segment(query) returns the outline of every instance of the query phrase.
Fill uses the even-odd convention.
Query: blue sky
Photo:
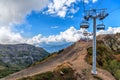
[[[77,3],[73,6],[76,8],[80,8],[79,9],[75,14],[70,14],[72,15],[68,14],[64,16],[66,17],[61,17],[57,15],[45,14],[42,13],[44,10],[40,12],[35,12],[33,11],[30,15],[26,17],[26,21],[27,21],[30,26],[31,24],[31,28],[30,30],[26,30],[23,28],[27,25],[20,25],[24,27],[20,27],[27,32],[31,32],[30,36],[35,36],[33,35],[41,34],[45,36],[54,35],[58,34],[63,31],[64,31],[70,27],[70,26],[74,26],[77,29],[79,29],[79,25],[81,21],[83,9],[83,5],[81,1]],[[120,8],[120,4],[119,6],[120,1],[118,0],[99,0],[95,3],[92,3],[92,2],[84,4],[86,5],[86,9],[90,9],[91,7],[91,9],[96,7],[101,8],[107,8],[107,11],[108,13],[118,8]],[[117,10],[109,14],[109,16],[104,20],[105,26],[106,24],[106,29],[111,26],[114,27],[119,27],[120,24],[119,19],[120,21],[120,9],[118,10]],[[70,16],[73,16],[71,19]],[[91,27],[89,30],[91,31]]]
[[[56,46],[60,46],[56,50],[62,49],[63,48],[74,42],[75,42],[81,38],[84,37],[82,33],[83,30],[80,29],[79,25],[83,16],[83,4],[82,0],[30,0],[32,1],[26,0],[27,1],[21,0],[10,0],[7,2],[3,0],[1,0],[0,3],[1,10],[0,11],[0,17],[1,15],[0,24],[0,43],[3,44],[11,44],[26,43],[35,45],[40,46],[45,48],[49,51],[52,51],[54,48],[54,52]],[[95,8],[107,8],[107,12],[109,13],[109,16],[104,19],[104,23],[106,26],[106,30],[104,31],[100,31],[98,32],[99,34],[104,33],[113,33],[120,32],[120,7],[120,0],[84,0],[85,2],[85,7],[87,10]],[[91,25],[88,31],[92,32],[92,20],[89,21]],[[49,49],[48,47],[45,47],[49,45]],[[99,23],[101,22],[96,21]]]

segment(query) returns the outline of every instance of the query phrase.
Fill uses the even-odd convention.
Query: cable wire
[[[108,13],[110,14],[118,10],[120,10],[120,7],[117,8],[112,10]]]
[[[83,1],[83,10],[85,14],[85,9],[86,9],[85,5],[84,0]]]

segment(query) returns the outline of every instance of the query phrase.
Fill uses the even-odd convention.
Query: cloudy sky
[[[26,43],[31,44],[42,47],[49,51],[53,51],[58,50],[70,45],[71,43],[75,42],[81,38],[85,37],[82,35],[83,30],[79,28],[79,25],[82,19],[83,15],[83,0],[0,0],[0,44],[11,44]],[[120,14],[120,4],[119,6],[120,1],[118,0],[84,0],[85,4],[85,8],[88,10],[89,9],[98,8],[107,8],[107,13],[108,11],[109,15],[104,21],[104,22],[106,26],[106,30],[104,31],[98,31],[98,34],[111,34],[115,33],[120,32]],[[92,32],[92,24],[88,30],[90,32]],[[92,23],[92,21],[90,19],[90,23]],[[57,46],[57,50],[56,48]]]

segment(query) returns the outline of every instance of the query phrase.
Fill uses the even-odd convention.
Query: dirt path
[[[87,63],[85,60],[86,54],[87,56],[87,52],[86,48],[91,44],[89,43],[90,44],[86,44],[86,42],[78,42],[73,45],[67,48],[60,54],[59,54],[56,56],[47,60],[46,61],[41,63],[41,64],[36,65],[33,67],[28,68],[16,73],[10,75],[5,78],[1,79],[0,80],[15,80],[19,78],[30,76],[40,73],[42,73],[48,71],[53,71],[54,68],[66,61],[71,63],[72,64],[73,64],[72,68],[77,71],[75,72],[80,75],[83,71],[81,70],[87,69],[91,69],[91,66],[88,64]],[[108,72],[104,70],[98,69],[98,75],[96,75],[100,77],[104,80],[115,80],[113,76]],[[92,77],[90,76],[92,76],[89,70],[90,79],[86,79],[89,80],[96,80]],[[78,80],[82,80],[80,79],[78,78]]]
[[[85,58],[87,54],[87,50],[85,49],[90,46],[89,46],[91,43],[88,44],[82,44],[82,46],[83,47],[81,51],[79,51],[76,56],[78,56],[76,60],[72,61],[72,64],[73,64],[73,69],[75,69],[76,70],[76,73],[81,74],[83,73],[83,70],[89,70],[87,71],[87,75],[85,76],[86,78],[85,78],[86,80],[97,80],[93,78],[93,75],[91,73],[92,66],[88,64],[87,64],[87,62],[85,61]],[[101,79],[103,79],[103,80],[115,80],[115,78],[108,71],[97,68],[97,72],[99,73],[96,76],[100,77]],[[78,78],[78,80],[82,80]],[[83,76],[83,75],[82,75]],[[88,76],[89,76],[89,77]],[[88,77],[88,78],[87,78]],[[84,79],[83,80],[84,80]]]

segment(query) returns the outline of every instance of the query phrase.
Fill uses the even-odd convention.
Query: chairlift
[[[101,13],[99,16],[99,20],[102,20],[110,14],[106,13]]]
[[[105,25],[103,24],[98,24],[97,26],[97,30],[105,30]]]
[[[81,21],[80,28],[86,28],[84,29],[89,28],[89,23],[87,21],[83,21],[82,23]]]
[[[89,33],[88,36],[93,36],[93,33]]]
[[[83,34],[84,36],[88,36],[88,32],[86,31],[84,31]]]

